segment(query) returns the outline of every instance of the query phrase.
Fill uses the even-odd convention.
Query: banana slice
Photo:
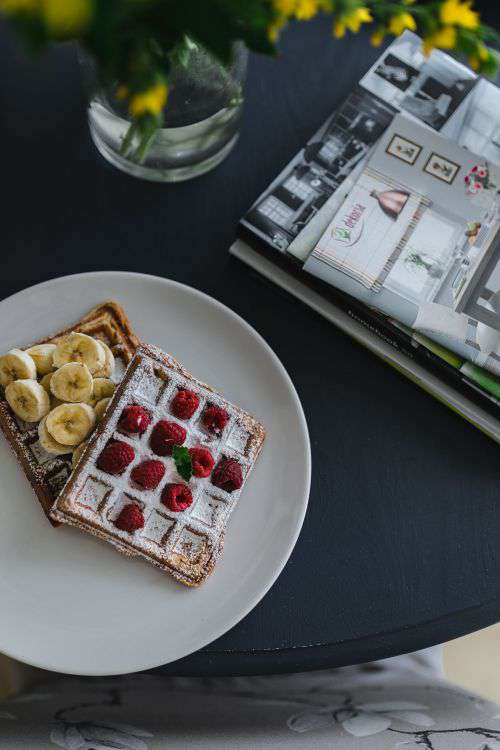
[[[87,365],[76,362],[70,362],[59,368],[53,375],[50,381],[50,389],[52,394],[61,401],[72,402],[87,402],[92,397],[93,391],[93,378]]]
[[[36,345],[26,350],[25,353],[31,356],[34,361],[38,375],[42,376],[53,371],[54,368],[53,363],[53,356],[56,348],[56,344],[39,344],[41,345]]]
[[[114,374],[115,364],[114,356],[108,345],[104,342],[99,340],[98,342],[104,350],[105,354],[105,362],[104,366],[93,374],[95,378],[100,377],[110,378]]]
[[[112,396],[116,388],[116,384],[108,378],[94,378],[93,383],[93,392],[92,396],[93,404],[101,400]]]
[[[92,374],[101,370],[105,366],[106,358],[106,354],[103,345],[95,339],[85,334],[72,332],[57,344],[53,357],[54,366],[58,368],[71,362],[75,362],[86,365]]]
[[[38,431],[39,441],[42,447],[49,453],[53,455],[63,455],[72,452],[72,446],[63,445],[55,440],[48,431],[46,425],[46,421],[47,417],[44,417],[40,422],[38,426]]]
[[[50,388],[50,383],[55,372],[52,372],[47,374],[41,378],[40,383],[48,393],[50,400],[50,406],[51,410],[55,408],[64,402],[54,396]]]
[[[49,412],[50,408],[49,396],[43,387],[36,380],[28,379],[20,379],[9,383],[5,389],[5,397],[10,406],[17,416],[26,422],[37,422]]]
[[[64,445],[75,446],[79,445],[88,435],[94,426],[96,419],[94,409],[87,404],[83,403],[64,403],[57,407],[48,414],[46,421],[46,427],[51,436],[58,442]]]
[[[109,398],[104,398],[98,401],[94,408],[97,421],[101,420],[112,398],[108,397]]]
[[[20,379],[29,379],[36,380],[36,366],[34,361],[30,355],[19,349],[16,348],[11,350],[6,354],[0,357],[0,385],[5,386],[14,381]]]
[[[75,468],[83,453],[88,443],[88,441],[84,441],[73,451],[72,458],[72,466],[73,470]]]
[[[39,382],[44,388],[47,392],[49,396],[51,395],[50,384],[52,377],[54,373],[52,372],[51,372],[44,375]]]

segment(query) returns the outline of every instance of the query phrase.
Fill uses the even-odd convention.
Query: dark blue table
[[[137,181],[114,170],[95,151],[87,130],[84,98],[74,49],[58,48],[38,63],[26,59],[3,28],[0,32],[0,122],[2,297],[45,279],[76,272],[109,269],[137,271],[170,277],[208,292],[239,313],[264,336],[288,369],[303,402],[309,424],[313,455],[313,479],[309,510],[299,542],[281,577],[257,608],[229,633],[198,653],[167,668],[169,672],[211,674],[305,669],[364,661],[421,648],[472,631],[500,619],[500,467],[498,446],[333,328],[326,321],[227,256],[238,219],[279,170],[344,97],[378,53],[369,46],[366,36],[333,43],[326,24],[316,21],[289,31],[278,61],[251,57],[241,140],[230,158],[214,172],[187,184],[164,186]]]

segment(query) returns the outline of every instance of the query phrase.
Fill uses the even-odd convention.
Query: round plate
[[[147,563],[123,557],[106,544],[72,528],[52,528],[4,438],[0,435],[0,651],[20,660],[47,669],[82,675],[120,674],[156,667],[187,655],[208,644],[231,628],[259,602],[281,572],[296,542],[306,510],[310,484],[310,448],[305,418],[296,391],[276,355],[252,328],[222,304],[191,288],[156,277],[129,273],[105,272],[75,275],[50,281],[20,292],[0,303],[0,352],[26,344],[69,325],[96,304],[110,298],[122,303],[139,338],[172,353],[195,375],[223,392],[229,399],[261,419],[267,429],[266,443],[229,523],[223,554],[209,580],[198,589],[187,589]]]

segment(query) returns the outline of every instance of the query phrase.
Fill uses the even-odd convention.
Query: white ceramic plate
[[[197,376],[221,390],[230,399],[263,420],[268,432],[265,446],[230,522],[224,552],[211,578],[199,589],[186,589],[145,562],[127,559],[105,544],[75,529],[51,527],[4,438],[0,433],[0,651],[20,660],[47,669],[83,675],[119,674],[155,667],[188,655],[219,637],[246,615],[262,598],[282,570],[296,542],[306,510],[310,484],[310,448],[305,418],[296,392],[281,363],[260,336],[240,318],[218,302],[190,288],[158,277],[127,273],[113,272],[84,274],[61,278],[24,290],[0,303],[0,352],[23,345],[69,324],[105,298],[121,301],[139,337],[172,353]]]

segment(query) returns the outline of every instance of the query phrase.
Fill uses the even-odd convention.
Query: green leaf
[[[187,448],[178,446],[174,446],[172,454],[178,474],[188,483],[193,474],[193,470],[191,456]]]

